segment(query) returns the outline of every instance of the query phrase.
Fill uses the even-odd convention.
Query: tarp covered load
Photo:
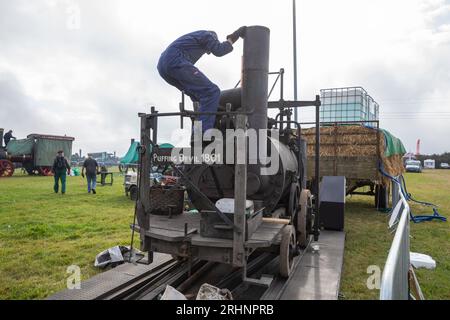
[[[10,140],[7,146],[7,151],[10,156],[16,157],[24,155],[32,155],[33,151],[34,141],[34,139],[21,139],[19,140]]]
[[[395,137],[391,133],[384,129],[379,129],[384,133],[385,143],[385,151],[384,156],[386,157],[390,157],[395,155],[399,155],[403,156],[406,152],[406,150],[403,144],[400,139]]]
[[[34,160],[36,166],[52,166],[55,158],[59,150],[63,150],[66,157],[70,157],[72,153],[72,141],[68,140],[57,140],[51,139],[37,138],[36,141],[35,157]]]
[[[350,126],[349,125],[320,127],[321,139],[320,153],[321,161],[321,175],[345,175],[347,179],[364,180],[374,180],[387,186],[390,182],[379,173],[379,169],[380,163],[388,174],[395,176],[403,174],[405,170],[403,164],[402,158],[406,151],[401,141],[386,130],[357,125]],[[309,128],[307,129],[302,129],[302,138],[307,141],[308,167],[309,177],[314,164],[315,146],[315,128]]]

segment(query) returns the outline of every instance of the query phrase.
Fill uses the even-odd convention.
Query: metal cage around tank
[[[320,91],[322,104],[320,115],[321,122],[325,123],[330,122],[334,123],[354,121],[355,122],[362,122],[367,121],[368,123],[379,120],[379,105],[367,92],[363,87],[344,87],[342,88],[337,88],[323,89]]]

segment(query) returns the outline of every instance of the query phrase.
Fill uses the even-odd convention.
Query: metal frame
[[[395,196],[393,193],[393,201],[399,201],[391,203],[394,209],[392,213],[389,227],[393,227],[397,223],[397,229],[390,249],[382,275],[380,291],[380,300],[407,300],[410,298],[409,281],[410,259],[410,228],[409,224],[410,208],[401,190],[401,185],[396,181],[392,181],[393,185],[396,185],[395,189]]]

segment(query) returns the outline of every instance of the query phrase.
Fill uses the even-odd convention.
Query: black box
[[[333,230],[342,231],[344,227],[345,197],[346,197],[346,178],[343,176],[324,176],[320,185],[320,222],[323,227],[328,230]]]

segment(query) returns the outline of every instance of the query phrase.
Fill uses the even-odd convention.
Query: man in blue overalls
[[[174,41],[162,54],[159,60],[158,66],[158,70],[162,78],[167,82],[185,93],[194,101],[200,102],[200,112],[216,112],[219,106],[220,94],[220,90],[218,86],[213,83],[198,69],[194,65],[205,53],[209,54],[211,53],[218,57],[224,56],[233,50],[233,45],[239,38],[245,36],[246,27],[242,27],[227,37],[227,41],[223,42],[219,41],[216,33],[212,31],[198,31],[187,34]],[[202,123],[202,130],[203,132],[214,127],[215,119],[215,115],[202,115],[198,118]]]

